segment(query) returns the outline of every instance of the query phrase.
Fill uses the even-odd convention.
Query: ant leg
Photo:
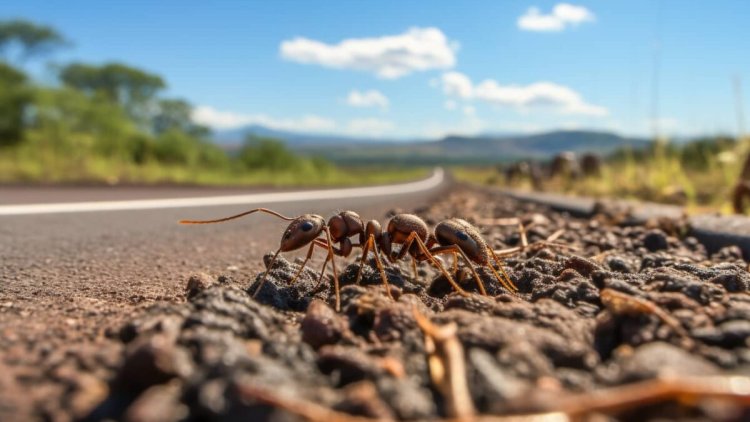
[[[416,280],[418,276],[417,269],[417,263],[415,259],[413,257],[411,260],[412,265],[413,279],[415,279]]]
[[[313,290],[317,290],[318,287],[322,282],[325,272],[325,270],[330,260],[330,256],[326,255],[326,258],[323,264],[323,266],[320,272],[319,278],[314,287]]]
[[[518,292],[518,289],[510,278],[508,274],[504,268],[502,264],[502,260],[497,256],[492,248],[486,247],[492,256],[496,264],[504,276],[501,278],[498,274],[494,267],[490,264],[489,266],[492,270],[497,279],[509,290],[513,292]]]
[[[358,286],[361,280],[362,271],[364,267],[367,255],[368,255],[371,248],[374,248],[374,236],[370,235],[365,243],[364,243],[360,260],[360,264],[358,272],[354,283]],[[374,254],[377,255],[377,250]]]
[[[288,284],[293,284],[296,280],[301,274],[309,260],[310,260],[314,250],[314,247],[317,246],[321,247],[327,250],[326,244],[319,239],[315,239],[311,244],[304,261],[300,267],[296,274]]]
[[[469,293],[467,292],[457,284],[451,275],[445,269],[434,257],[421,239],[415,232],[411,232],[404,243],[404,248],[410,248],[412,243],[415,241],[426,259],[430,261],[432,265],[438,269],[454,288],[457,292],[463,296],[469,296]]]
[[[336,304],[335,308],[338,313],[340,310],[340,290],[338,277],[337,270],[335,264],[334,253],[332,247],[332,240],[330,232],[328,227],[324,227],[323,230],[325,231],[327,240],[328,242],[327,246],[328,250],[328,256],[326,260],[330,259],[332,265],[334,280],[334,286],[336,299]]]
[[[392,295],[382,263],[379,256],[379,251],[375,242],[374,235],[370,234],[367,241],[365,242],[360,262],[360,267],[357,274],[356,283],[358,285],[361,279],[361,275],[365,262],[367,256],[371,248],[375,257],[376,265],[380,274],[381,278],[387,294],[392,300],[395,300]]]
[[[242,217],[256,212],[262,212],[270,214],[280,218],[287,221],[291,221],[295,219],[288,217],[269,209],[265,208],[257,208],[239,214],[228,217],[212,220],[180,220],[178,224],[207,224],[218,223],[227,221]]]
[[[462,249],[456,245],[449,245],[445,246],[442,246],[431,249],[430,251],[433,255],[437,254],[441,254],[452,253],[455,257],[457,253],[464,259],[468,267],[471,271],[474,279],[482,295],[487,295],[484,285],[474,267],[471,260],[466,256]]]
[[[458,270],[458,254],[454,251],[453,255],[452,270],[453,274],[456,275]]]
[[[276,260],[281,250],[282,249],[278,249],[274,255],[266,270],[263,274],[258,286],[252,296],[254,298],[256,297],[259,292],[260,292],[266,281],[267,276],[269,272]]]

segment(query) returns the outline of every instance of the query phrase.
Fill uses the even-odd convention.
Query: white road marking
[[[264,193],[222,196],[161,199],[135,200],[37,204],[8,205],[0,206],[0,215],[22,215],[64,213],[155,209],[197,207],[243,204],[264,204],[284,202],[295,202],[326,199],[336,199],[381,196],[413,193],[428,190],[438,186],[444,181],[444,170],[437,167],[429,178],[419,181],[401,184],[366,187],[288,192]]]

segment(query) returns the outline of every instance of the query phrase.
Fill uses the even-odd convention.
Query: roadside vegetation
[[[688,211],[700,211],[715,210],[728,213],[732,211],[731,202],[732,191],[741,173],[745,158],[750,150],[750,146],[747,141],[740,142],[735,138],[727,136],[717,136],[678,143],[665,140],[654,141],[648,148],[636,150],[629,148],[620,149],[604,158],[599,174],[580,175],[576,177],[566,174],[551,176],[547,168],[543,170],[541,183],[537,182],[537,188],[546,191],[561,192],[575,195],[595,197],[613,197],[621,199],[635,199],[688,206]],[[527,175],[508,181],[507,166],[473,168],[455,168],[454,173],[461,180],[525,190],[534,189],[532,178]]]
[[[70,45],[64,36],[52,28],[21,20],[0,21],[0,183],[69,183],[84,182],[123,183],[175,183],[233,185],[243,184],[266,185],[346,185],[382,183],[419,177],[427,173],[427,169],[373,168],[352,170],[338,167],[323,159],[299,156],[288,150],[279,139],[248,137],[239,150],[231,154],[211,142],[211,130],[191,122],[192,105],[184,99],[165,97],[166,81],[159,75],[121,63],[71,63],[55,66],[57,79],[51,86],[36,82],[24,70],[31,62],[45,60],[55,51]]]

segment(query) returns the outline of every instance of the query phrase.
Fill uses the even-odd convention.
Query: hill
[[[280,131],[257,126],[252,126],[241,130],[220,132],[215,138],[229,149],[240,144],[246,133],[283,139],[291,149],[304,154],[322,156],[337,163],[355,165],[391,163],[396,164],[490,164],[527,159],[545,160],[562,151],[587,152],[606,154],[624,146],[639,149],[649,144],[647,139],[623,137],[614,133],[582,130],[562,130],[536,134],[460,136],[450,136],[437,140],[414,140],[390,141],[339,136],[314,135]]]

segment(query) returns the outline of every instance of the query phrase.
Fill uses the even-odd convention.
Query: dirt
[[[551,411],[564,399],[663,377],[711,377],[750,374],[750,274],[738,248],[729,247],[709,256],[701,244],[689,236],[682,220],[665,220],[637,226],[606,210],[590,219],[578,219],[482,190],[461,188],[423,209],[391,211],[417,213],[431,226],[448,217],[461,217],[476,225],[493,250],[506,250],[523,244],[518,226],[493,224],[515,216],[525,224],[530,247],[504,258],[504,266],[519,292],[508,292],[488,268],[477,268],[489,295],[481,296],[469,271],[462,265],[455,277],[470,296],[455,294],[447,280],[425,262],[414,277],[409,260],[385,266],[394,301],[387,296],[373,261],[369,259],[360,285],[353,285],[358,268],[357,248],[349,259],[337,258],[341,285],[341,310],[337,313],[330,275],[317,284],[322,257],[315,257],[294,283],[290,283],[300,264],[279,258],[269,270],[267,282],[254,298],[262,273],[210,276],[198,273],[185,281],[185,302],[158,303],[139,311],[115,329],[77,347],[49,347],[40,363],[43,368],[21,378],[0,375],[0,389],[18,382],[45,385],[50,399],[38,402],[34,414],[49,420],[299,420],[324,411],[391,420],[417,420],[456,417],[455,398],[435,379],[435,342],[456,340],[469,395],[467,408],[484,415],[509,415]],[[694,420],[748,420],[750,410],[724,400],[661,400],[654,404],[597,410],[619,420],[689,419]],[[436,327],[455,326],[455,336],[440,340],[417,322],[421,314]],[[19,400],[2,395],[0,408],[12,409]],[[450,270],[453,258],[443,254],[441,261]],[[547,244],[543,241],[561,230],[563,234]],[[447,367],[457,362],[441,361]]]

